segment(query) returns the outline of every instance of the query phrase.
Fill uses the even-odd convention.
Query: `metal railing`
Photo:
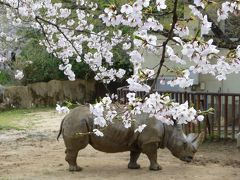
[[[212,114],[205,115],[205,120],[202,122],[197,122],[197,124],[191,123],[184,125],[184,129],[186,133],[198,132],[204,131],[206,138],[217,139],[223,138],[224,139],[236,139],[236,133],[240,131],[240,93],[222,93],[200,92],[196,92],[164,91],[158,91],[158,93],[163,94],[169,94],[171,98],[175,100],[176,102],[183,103],[187,101],[191,104],[197,109],[206,110],[211,107],[215,109],[214,113]],[[126,95],[129,91],[127,87],[122,87],[117,90],[120,103],[127,103]],[[137,92],[137,97],[144,97],[145,92]]]

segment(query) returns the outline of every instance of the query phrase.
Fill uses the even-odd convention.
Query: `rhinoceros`
[[[79,150],[84,149],[89,143],[94,149],[108,153],[115,153],[119,152],[130,151],[130,160],[128,164],[128,169],[138,169],[140,166],[137,161],[141,153],[146,154],[150,162],[149,170],[161,170],[162,168],[157,161],[157,152],[158,148],[163,148],[167,147],[173,155],[183,161],[190,162],[192,159],[203,139],[203,134],[194,134],[192,133],[187,136],[183,133],[182,126],[177,124],[173,125],[167,125],[154,118],[149,118],[149,114],[142,114],[136,117],[139,123],[143,123],[147,125],[141,133],[137,132],[134,132],[134,127],[125,128],[121,121],[116,121],[103,130],[104,136],[100,137],[88,132],[92,131],[96,128],[93,122],[93,117],[89,111],[89,107],[81,106],[74,109],[68,114],[64,118],[62,121],[58,137],[62,134],[66,149],[66,155],[65,159],[69,165],[69,171],[79,171],[83,169],[77,165],[77,157]],[[84,135],[76,135],[79,133],[87,133]]]

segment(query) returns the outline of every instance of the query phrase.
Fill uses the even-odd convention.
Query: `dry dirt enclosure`
[[[59,115],[52,111],[27,114],[22,123],[27,126],[31,123],[30,129],[23,131],[16,131],[12,130],[6,131],[0,131],[0,179],[21,179],[25,180],[30,179],[85,179],[89,180],[116,179],[132,180],[159,179],[167,180],[172,179],[182,179],[191,180],[195,179],[212,180],[240,180],[240,154],[235,147],[235,144],[230,142],[206,143],[202,145],[193,162],[188,164],[173,157],[167,149],[159,150],[158,155],[158,160],[164,170],[154,172],[148,170],[148,161],[145,155],[141,155],[139,162],[142,168],[138,170],[130,170],[126,168],[129,157],[129,153],[108,154],[96,151],[89,146],[80,152],[78,158],[79,165],[83,167],[83,171],[71,173],[67,171],[67,164],[64,159],[64,145],[62,139],[58,142],[56,138],[61,120],[64,115]]]

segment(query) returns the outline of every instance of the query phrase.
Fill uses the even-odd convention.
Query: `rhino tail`
[[[62,133],[62,127],[64,120],[65,119],[63,119],[60,125],[60,127],[59,132],[57,137],[57,141],[59,141],[59,138]]]

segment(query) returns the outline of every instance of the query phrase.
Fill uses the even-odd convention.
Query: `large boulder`
[[[8,106],[15,107],[28,108],[32,106],[32,97],[31,92],[27,86],[10,86],[5,89],[4,96],[4,102],[2,102]]]
[[[4,102],[4,95],[5,87],[1,85],[0,86],[0,111],[4,110],[6,108],[6,104]]]
[[[95,91],[95,84],[92,80],[92,82],[83,80],[77,80],[75,81],[63,81],[62,84],[62,90],[64,95],[64,99],[66,100],[70,100],[70,101],[83,103],[88,102],[93,100]]]
[[[0,103],[3,103],[4,95],[5,87],[1,85],[0,86]]]
[[[32,103],[35,105],[45,105],[49,102],[48,101],[47,83],[43,82],[38,82],[40,83],[29,84],[28,87],[31,92],[32,96]]]

